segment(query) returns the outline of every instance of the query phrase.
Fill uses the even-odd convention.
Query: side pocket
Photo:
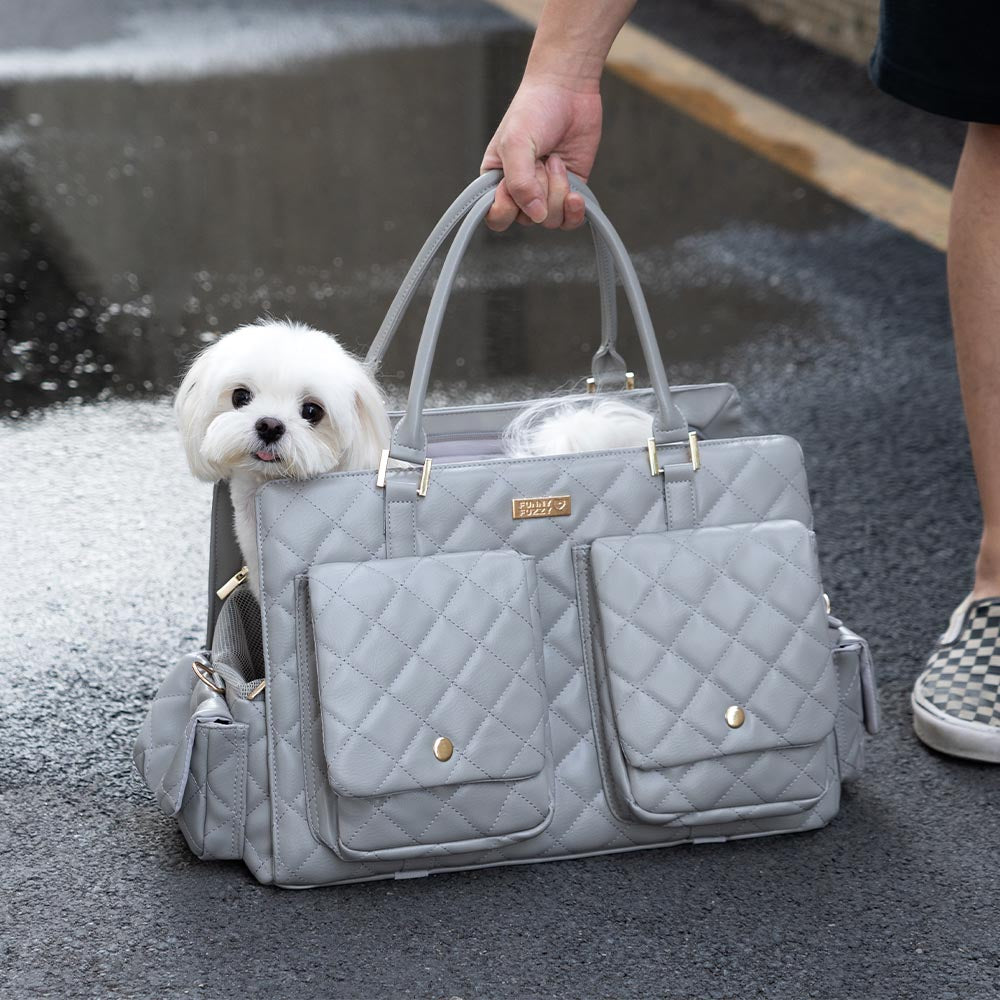
[[[192,851],[203,860],[235,860],[243,858],[246,796],[248,724],[198,718],[195,725],[188,777],[177,821]]]
[[[879,726],[879,714],[876,685],[872,660],[866,640],[834,620],[839,636],[834,656],[840,700],[835,727],[840,774],[842,782],[849,782],[857,778],[863,769],[865,757],[864,735],[877,733]]]
[[[137,739],[133,755],[136,768],[165,814],[176,819],[192,851],[203,859],[241,859],[243,854],[248,760],[249,724],[235,721],[226,699],[199,682],[190,666],[199,657],[191,654],[182,657],[164,680],[151,705]]]

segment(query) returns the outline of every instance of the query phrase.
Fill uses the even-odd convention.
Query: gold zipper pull
[[[245,581],[248,575],[248,568],[244,566],[221,587],[216,592],[217,596],[220,600],[224,600],[238,587]]]

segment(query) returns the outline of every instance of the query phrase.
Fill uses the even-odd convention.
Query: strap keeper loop
[[[416,492],[418,497],[425,497],[429,486],[432,463],[432,459],[425,458],[422,464],[421,473]],[[386,478],[390,456],[390,449],[384,449],[381,454],[376,479],[376,487],[382,489],[386,487]],[[420,465],[420,463],[402,459],[392,459],[396,461],[402,461],[415,466]]]

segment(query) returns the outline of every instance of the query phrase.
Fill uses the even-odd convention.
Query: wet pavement
[[[298,893],[259,888],[240,865],[199,864],[131,772],[130,744],[165,668],[203,632],[209,491],[187,475],[166,396],[185,357],[223,330],[267,311],[317,324],[362,350],[429,226],[469,178],[520,74],[529,34],[489,6],[469,3],[224,5],[99,3],[85,20],[66,2],[22,3],[16,30],[0,40],[0,416],[3,595],[7,627],[0,632],[0,854],[7,872],[0,902],[0,996],[603,997],[990,997],[1000,995],[995,917],[998,864],[996,770],[924,752],[910,731],[906,696],[930,640],[966,587],[979,523],[950,345],[942,256],[814,190],[613,77],[605,83],[607,130],[592,184],[634,255],[674,381],[731,380],[741,388],[754,426],[797,436],[806,450],[825,577],[836,611],[872,641],[881,678],[884,731],[869,743],[869,769],[829,829],[809,835]],[[590,243],[584,235],[517,232],[478,240],[452,302],[437,364],[436,400],[513,398],[549,390],[584,375],[598,334]],[[391,393],[401,399],[421,317],[417,308],[384,366]],[[623,334],[625,357],[639,362],[632,333]]]

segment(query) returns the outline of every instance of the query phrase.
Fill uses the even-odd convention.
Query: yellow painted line
[[[655,36],[631,24],[625,25],[611,50],[607,63],[617,74],[702,123],[723,134],[850,205],[883,220],[941,251],[946,245],[951,190],[920,173],[852,143],[839,134],[751,90]],[[545,0],[490,0],[494,5],[536,25]]]

